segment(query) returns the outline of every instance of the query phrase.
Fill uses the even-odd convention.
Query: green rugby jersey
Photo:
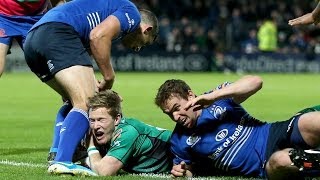
[[[317,106],[310,107],[302,110],[297,113],[298,114],[304,114],[309,112],[320,111],[320,105],[315,105]]]
[[[136,119],[128,118],[123,118],[119,124],[116,128],[109,148],[107,154],[109,156],[115,157],[122,162],[124,166],[123,169],[124,170],[131,173],[162,173],[169,172],[172,167],[172,157],[170,151],[170,141],[171,133],[169,130],[163,129],[146,124]]]

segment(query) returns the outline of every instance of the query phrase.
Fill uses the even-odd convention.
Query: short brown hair
[[[92,97],[89,98],[88,101],[87,105],[88,109],[92,109],[93,110],[95,109],[104,107],[104,108],[108,109],[109,113],[112,118],[116,118],[118,114],[122,114],[121,101],[121,99],[117,93],[111,90],[107,90],[99,92]]]
[[[179,79],[173,79],[165,81],[162,85],[161,85],[155,98],[155,104],[159,107],[163,109],[163,108],[166,104],[167,100],[173,97],[179,97],[184,99],[188,99],[188,93],[191,89],[188,84],[184,81]]]
[[[141,22],[147,24],[148,24],[153,27],[151,31],[151,35],[156,39],[157,35],[158,37],[159,29],[159,25],[158,20],[155,14],[152,12],[148,10],[144,9],[139,9],[139,10],[141,17]]]

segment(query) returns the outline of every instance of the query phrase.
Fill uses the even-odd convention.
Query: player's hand
[[[86,146],[87,148],[94,145],[93,137],[92,130],[93,129],[89,129],[88,133],[87,131],[85,138],[86,136],[85,142],[86,140]]]
[[[187,110],[192,107],[194,108],[194,111],[196,111],[203,108],[208,106],[208,105],[212,104],[213,100],[210,98],[210,94],[205,94],[198,96],[191,100],[190,100],[185,104],[184,109]]]
[[[301,25],[305,25],[314,24],[312,23],[316,24],[317,24],[317,23],[312,14],[313,13],[308,13],[304,15],[294,19],[289,20],[288,24],[292,26]]]
[[[185,162],[183,160],[180,164],[174,165],[171,171],[171,174],[175,177],[184,177],[182,176],[192,177],[192,175],[191,171],[187,169],[187,166]]]
[[[98,93],[99,91],[99,87],[100,81],[95,78],[95,92]]]
[[[103,91],[107,89],[111,89],[113,85],[114,79],[113,77],[112,79],[106,80],[105,79],[100,82],[98,86],[99,91]]]

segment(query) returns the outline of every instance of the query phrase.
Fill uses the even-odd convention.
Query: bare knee
[[[80,97],[73,99],[70,100],[74,108],[83,109],[81,110],[88,111],[87,104],[88,98],[90,97],[86,97],[86,96],[84,97]]]
[[[272,155],[269,159],[266,165],[266,170],[268,177],[268,179],[281,179],[293,176],[298,172],[298,169],[290,164],[292,163],[288,153],[289,151],[289,149],[285,149],[285,150],[278,151],[273,154]]]
[[[274,169],[282,169],[286,167],[291,164],[291,160],[289,159],[288,152],[286,151],[278,151],[273,154],[272,155],[269,159],[268,164],[269,164],[269,168]]]

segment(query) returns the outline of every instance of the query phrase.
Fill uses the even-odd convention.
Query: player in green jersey
[[[91,131],[90,140],[88,150],[89,161],[88,165],[92,168],[91,169],[101,176],[116,175],[120,169],[132,173],[165,173],[170,171],[172,166],[172,159],[169,147],[170,147],[170,142],[171,132],[167,130],[148,125],[136,119],[122,117],[121,100],[117,93],[111,90],[107,90],[99,93],[89,99],[88,103],[89,115],[89,119]]]

